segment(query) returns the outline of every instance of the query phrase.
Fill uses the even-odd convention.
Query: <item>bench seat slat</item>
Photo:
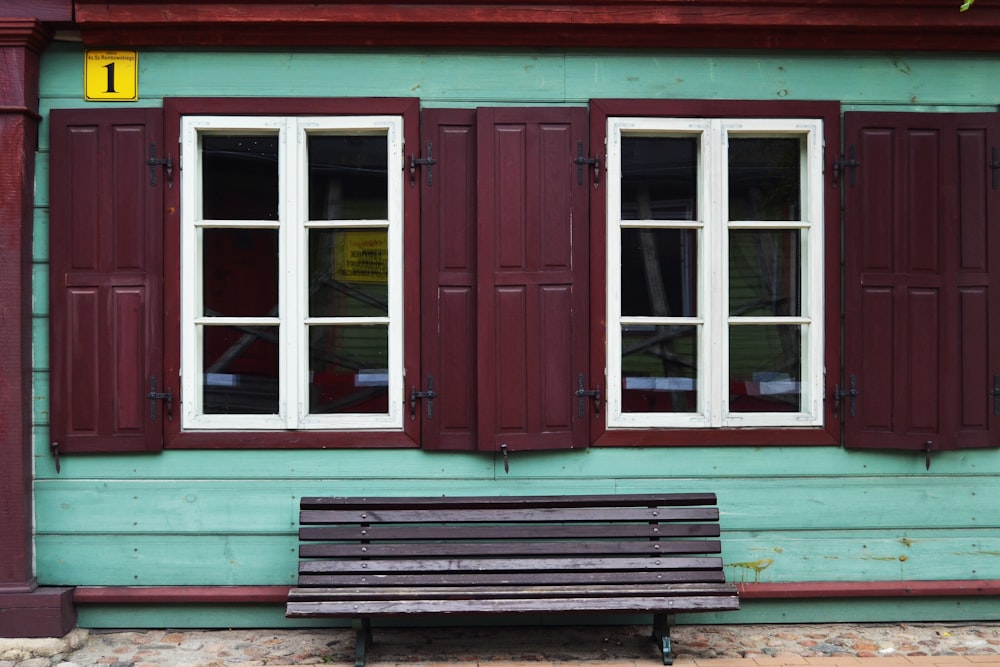
[[[737,590],[733,584],[671,584],[668,591],[664,585],[649,584],[617,585],[541,585],[526,587],[514,586],[430,586],[369,588],[347,587],[294,588],[289,593],[289,600],[296,601],[332,600],[453,599],[499,599],[529,597],[636,597],[640,596],[653,597],[695,595],[734,595]]]
[[[717,540],[675,540],[671,541],[620,542],[610,541],[568,542],[475,542],[367,544],[305,544],[300,547],[300,557],[371,558],[390,558],[395,557],[422,558],[447,556],[452,557],[469,557],[486,556],[501,557],[595,555],[675,554],[680,555],[721,553],[721,543]]]
[[[604,612],[611,611],[623,613],[659,613],[677,610],[690,611],[714,611],[735,610],[739,608],[738,595],[727,595],[638,597],[596,598],[577,597],[565,598],[531,598],[420,600],[380,600],[288,602],[286,615],[294,617],[341,616],[376,616],[418,614],[550,612],[557,611],[569,613]]]
[[[501,584],[512,585],[537,583],[542,577],[550,584],[599,584],[603,583],[628,584],[690,582],[720,583],[725,581],[724,572],[716,570],[645,571],[631,572],[595,571],[535,573],[469,573],[463,572],[445,573],[387,574],[370,576],[355,574],[302,574],[299,578],[298,587],[317,586],[363,586],[368,587],[399,586],[444,585],[451,586],[496,585]]]
[[[299,536],[300,541],[347,540],[351,541],[368,540],[372,541],[395,540],[450,540],[457,539],[508,540],[510,536],[509,525],[414,525],[410,524],[366,525],[314,525],[300,527]],[[719,523],[646,523],[620,523],[593,525],[583,524],[526,524],[518,529],[523,538],[532,539],[643,538],[702,537],[720,537]]]
[[[615,523],[626,522],[717,521],[719,517],[717,507],[655,507],[595,508],[495,509],[382,509],[372,507],[358,510],[301,510],[300,515],[300,525],[342,523],[476,523],[491,524],[513,522],[517,523],[560,522],[604,522]]]
[[[722,567],[721,559],[716,557],[692,558],[669,557],[621,558],[606,557],[602,558],[580,558],[526,559],[520,560],[480,558],[467,559],[352,560],[320,561],[301,561],[299,573],[334,572],[353,572],[364,574],[403,572],[489,571],[496,572],[539,571],[618,570],[718,569]]]
[[[716,494],[709,492],[692,493],[626,494],[575,496],[571,495],[549,496],[522,496],[500,497],[491,496],[415,497],[365,497],[312,496],[302,497],[300,503],[301,510],[322,509],[361,509],[375,507],[383,508],[434,509],[445,507],[494,509],[525,507],[532,508],[555,507],[588,507],[599,506],[614,507],[655,505],[668,506],[716,505],[717,501]]]

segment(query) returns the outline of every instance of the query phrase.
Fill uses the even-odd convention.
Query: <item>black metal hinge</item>
[[[420,158],[411,155],[409,158],[409,164],[410,184],[411,188],[415,186],[416,179],[415,175],[417,167],[426,167],[426,182],[427,186],[431,186],[433,181],[433,166],[438,163],[432,156],[432,143],[427,141],[426,148],[426,157]]]
[[[600,419],[601,395],[601,391],[599,386],[592,390],[585,389],[584,380],[584,373],[578,374],[578,387],[574,394],[578,399],[578,415],[582,418],[585,414],[585,398],[590,397],[594,399],[594,411],[595,419]]]
[[[150,170],[150,185],[155,187],[157,183],[157,167],[165,167],[167,179],[168,187],[172,189],[173,183],[173,167],[172,156],[168,154],[165,158],[156,158],[156,144],[150,144],[149,149],[149,158],[146,163]]]
[[[836,385],[834,391],[834,408],[835,414],[839,414],[841,398],[849,398],[849,406],[848,410],[851,417],[856,416],[856,399],[859,393],[857,387],[855,374],[850,375],[850,387],[843,389]]]
[[[415,387],[411,387],[411,391],[409,403],[411,421],[416,418],[416,403],[418,399],[427,399],[427,419],[430,420],[433,418],[433,402],[437,395],[434,389],[433,376],[428,375],[427,382],[427,391],[418,391]]]
[[[992,391],[990,392],[993,398],[993,416],[1000,416],[1000,375],[994,374]]]
[[[167,403],[167,415],[169,420],[172,420],[173,414],[172,409],[173,397],[170,391],[163,393],[156,391],[156,376],[150,376],[150,391],[146,394],[146,398],[150,401],[150,421],[156,421],[157,417],[157,410],[156,405],[158,400],[165,400]]]
[[[855,170],[860,164],[855,155],[855,146],[851,145],[848,149],[848,155],[847,159],[842,158],[835,161],[833,165],[834,177],[834,185],[836,186],[840,180],[840,178],[845,169],[850,169],[849,175],[850,185],[852,188],[856,186],[856,177]]]
[[[582,141],[578,141],[577,146],[577,155],[573,162],[577,165],[577,179],[578,185],[583,185],[584,181],[584,168],[589,165],[593,168],[594,172],[593,182],[595,189],[598,187],[600,175],[600,159],[597,157],[587,157],[584,152],[584,145]]]

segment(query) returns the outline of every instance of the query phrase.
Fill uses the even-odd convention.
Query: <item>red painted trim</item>
[[[739,594],[745,600],[839,598],[901,597],[955,597],[1000,595],[1000,580],[948,580],[940,581],[812,582],[768,583],[737,583]],[[74,590],[74,603],[79,604],[284,604],[291,586],[168,586],[128,587],[80,586]]]
[[[889,581],[861,582],[800,582],[778,583],[748,583],[736,584],[741,598],[748,600],[761,599],[863,598],[872,597],[945,597],[968,596],[1000,596],[1000,580],[993,580]]]
[[[147,0],[76,0],[76,16],[85,43],[94,45],[317,46],[562,46],[613,47],[841,49],[999,51],[1000,9],[981,2],[970,12],[959,12],[954,4],[940,0],[888,0],[884,2],[811,0],[623,0],[616,2],[553,0],[464,3],[453,1],[378,0],[374,2],[151,2]]]

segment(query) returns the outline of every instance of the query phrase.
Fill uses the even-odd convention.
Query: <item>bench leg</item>
[[[364,667],[366,662],[366,655],[368,646],[373,642],[370,619],[364,618],[362,619],[353,619],[352,625],[356,633],[356,646],[355,667]]]
[[[674,657],[672,650],[670,635],[670,629],[673,619],[672,614],[654,614],[653,623],[653,638],[662,652],[663,665],[672,665]]]

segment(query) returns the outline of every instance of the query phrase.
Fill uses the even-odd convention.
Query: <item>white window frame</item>
[[[399,116],[259,116],[188,116],[181,118],[181,375],[182,429],[243,431],[288,430],[403,430],[403,119]],[[308,288],[308,231],[313,228],[386,229],[388,238],[388,305],[385,317],[309,317]],[[308,330],[311,325],[385,325],[388,329],[388,411],[384,413],[308,414],[309,367]],[[279,401],[277,414],[204,414],[202,399],[202,346],[197,327],[205,325],[277,326],[279,343]],[[382,220],[309,221],[308,204],[308,172],[307,135],[386,135],[388,159],[388,217]],[[202,305],[202,258],[201,230],[213,227],[279,230],[279,315],[275,317],[204,317]],[[207,220],[202,217],[201,186],[202,181],[201,136],[235,132],[278,136],[279,168],[278,220]]]
[[[609,429],[671,428],[814,427],[823,426],[824,325],[823,180],[823,124],[821,119],[781,119],[610,117],[607,122],[607,365],[608,405],[607,424]],[[697,317],[622,317],[621,231],[627,228],[694,229],[697,235]],[[623,412],[621,326],[631,324],[696,326],[698,409],[689,413],[659,412]],[[622,136],[698,137],[698,221],[622,220],[621,213]],[[801,316],[794,317],[729,317],[728,231],[737,229],[799,230],[801,234],[802,286]],[[729,329],[731,324],[785,324],[802,326],[801,412],[729,412]],[[728,221],[728,137],[803,137],[803,151],[801,183],[802,212],[800,221]]]

